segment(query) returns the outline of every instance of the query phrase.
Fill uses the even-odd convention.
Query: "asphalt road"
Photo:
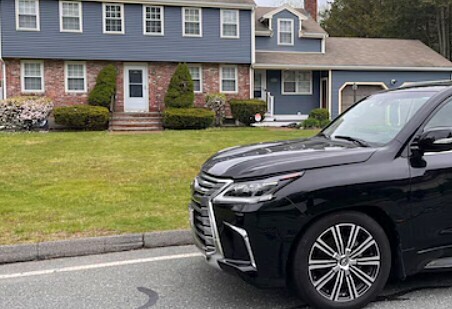
[[[269,308],[296,309],[307,308],[302,302],[283,290],[260,290],[248,285],[237,278],[211,268],[205,263],[194,247],[189,246],[136,251],[96,256],[63,259],[6,265],[0,266],[0,309],[65,308],[129,308],[136,309],[159,308],[182,308],[187,309],[216,308]],[[452,273],[420,274],[402,283],[390,284],[376,302],[368,308],[423,308],[448,309],[452,308]]]

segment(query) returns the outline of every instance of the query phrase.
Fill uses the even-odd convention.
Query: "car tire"
[[[332,214],[322,218],[309,227],[298,242],[293,261],[293,276],[295,287],[301,298],[314,308],[323,309],[356,309],[365,307],[368,303],[374,300],[383,289],[388,279],[391,267],[391,248],[386,233],[376,221],[363,213],[355,212],[344,212]]]

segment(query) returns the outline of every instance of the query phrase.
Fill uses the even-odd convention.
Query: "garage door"
[[[345,87],[342,91],[341,96],[341,112],[345,112],[349,108],[355,103],[360,100],[374,93],[381,91],[385,89],[382,85],[358,85],[356,90],[353,89],[353,84]]]

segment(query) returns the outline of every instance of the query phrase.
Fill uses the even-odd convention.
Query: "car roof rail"
[[[452,80],[441,80],[437,81],[417,82],[408,82],[399,87],[398,89],[407,89],[411,88],[428,87],[442,86],[445,87],[452,86]]]

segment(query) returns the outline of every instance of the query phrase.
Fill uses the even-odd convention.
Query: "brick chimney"
[[[318,16],[319,12],[318,7],[318,0],[305,0],[304,9],[310,14],[312,18],[316,21],[318,20]]]

